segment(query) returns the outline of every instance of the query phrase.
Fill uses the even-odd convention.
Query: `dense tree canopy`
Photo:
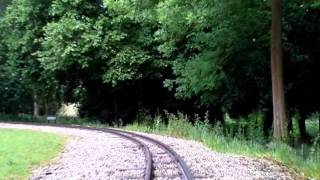
[[[120,117],[130,122],[139,108],[145,108],[154,113],[157,109],[179,110],[188,113],[203,113],[208,110],[212,120],[222,120],[223,112],[233,116],[244,116],[256,111],[265,113],[266,131],[271,125],[272,119],[270,115],[271,109],[270,40],[271,1],[232,0],[228,1],[194,0],[183,1],[179,0],[116,0],[95,1],[81,0],[13,0],[0,21],[0,99],[0,111],[7,113],[30,112],[32,102],[44,108],[51,105],[47,102],[77,102],[81,104],[82,115],[98,117],[104,120],[111,121]],[[292,0],[284,2],[283,31],[282,36],[284,52],[284,80],[289,112],[299,111],[302,118],[300,125],[305,136],[303,121],[307,115],[320,109],[319,102],[319,88],[317,84],[319,79],[320,11],[319,1]]]

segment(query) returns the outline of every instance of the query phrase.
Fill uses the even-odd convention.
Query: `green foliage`
[[[164,44],[160,46],[160,50],[173,61],[173,71],[177,78],[166,80],[165,86],[176,92],[176,96],[180,98],[188,98],[199,97],[200,104],[208,105],[213,104],[223,105],[225,109],[229,109],[234,102],[242,101],[246,98],[247,94],[257,94],[256,89],[260,88],[260,91],[266,84],[262,82],[268,80],[265,76],[267,73],[263,69],[268,63],[267,57],[263,53],[268,47],[269,40],[267,32],[269,20],[267,8],[268,4],[261,2],[231,1],[227,3],[223,2],[193,1],[189,3],[183,3],[180,1],[166,1],[161,4],[159,19],[162,26],[161,35],[163,38]],[[236,81],[240,78],[242,79],[241,84]],[[168,50],[161,50],[164,46]]]
[[[313,114],[308,118],[310,119],[306,120],[306,128],[308,129],[308,133],[313,137],[317,137],[320,133],[320,129],[319,118],[320,116],[319,112],[317,112]]]
[[[245,117],[241,117],[237,119],[231,118],[227,115],[225,119],[224,130],[225,135],[231,138],[237,138],[245,140],[253,140],[257,142],[261,142],[262,143],[267,141],[269,137],[270,136],[265,136],[263,129],[264,117],[262,113],[260,112],[255,112],[257,113],[252,113]]]
[[[84,17],[82,19],[78,19],[74,17],[76,15],[71,15],[69,16],[65,16],[60,19],[60,21],[56,22],[49,23],[45,28],[45,37],[42,43],[42,49],[38,53],[40,58],[39,59],[45,69],[52,72],[59,71],[66,71],[76,64],[84,69],[88,68],[91,64],[96,63],[99,56],[108,56],[108,49],[112,50],[107,46],[103,47],[101,43],[105,40],[100,35],[103,28],[101,25],[103,24],[102,19],[100,21],[96,22],[90,18]],[[96,51],[96,49],[100,48],[107,51]]]
[[[143,52],[135,49],[130,48],[126,48],[116,54],[114,58],[111,59],[108,63],[108,69],[104,75],[103,77],[104,81],[108,83],[112,83],[113,86],[116,86],[118,82],[128,81],[133,80],[135,80],[143,78],[142,70],[142,66],[146,64],[150,59],[150,57]]]
[[[178,137],[184,137],[188,135],[188,127],[189,129],[188,122],[188,117],[182,114],[183,113],[178,113],[178,115],[177,116],[173,114],[167,113],[167,115],[166,115],[169,120],[168,123],[167,130],[170,135]],[[176,129],[179,128],[179,130]]]
[[[30,102],[31,96],[29,92],[28,93],[29,88],[27,83],[24,81],[25,79],[21,70],[16,68],[16,61],[7,61],[10,56],[8,52],[8,48],[4,42],[7,38],[4,34],[0,33],[0,100],[1,98],[0,105],[0,113],[11,113],[26,112],[30,111],[31,101]],[[4,21],[0,19],[0,23]],[[1,29],[1,24],[0,27]]]
[[[51,102],[57,105],[63,101],[80,103],[84,115],[100,116],[108,121],[117,121],[122,116],[134,117],[132,112],[143,106],[149,106],[153,112],[158,108],[187,111],[192,111],[197,108],[203,113],[207,110],[228,113],[235,124],[245,131],[238,135],[248,137],[261,136],[251,129],[258,129],[261,135],[263,125],[267,134],[270,127],[261,122],[261,117],[271,112],[270,53],[270,1],[231,0],[227,1],[197,0],[182,1],[178,0],[100,0],[96,1],[80,0],[13,0],[0,20],[0,112],[7,113],[31,112],[32,101],[44,106]],[[319,110],[319,89],[315,82],[320,75],[318,70],[320,66],[319,59],[319,5],[318,1],[293,0],[284,2],[283,32],[286,93],[290,111],[298,110],[300,114],[306,115]],[[181,105],[185,103],[196,108],[191,109]],[[259,118],[250,113],[260,111]],[[272,118],[268,116],[264,122],[271,122]],[[298,133],[294,132],[293,136],[298,138]],[[236,132],[230,132],[230,136],[234,136]],[[207,117],[213,122],[214,117]],[[155,84],[156,93],[152,88]]]
[[[2,68],[7,71],[6,73],[10,75],[4,78],[17,83],[11,83],[11,85],[16,84],[13,86],[4,86],[9,88],[9,92],[13,94],[23,103],[25,99],[30,103],[32,102],[32,98],[29,97],[38,96],[43,102],[52,99],[56,99],[54,97],[58,91],[59,86],[57,86],[55,79],[44,71],[37,59],[36,53],[40,46],[40,38],[43,34],[43,28],[47,22],[50,1],[45,1],[31,0],[33,1],[25,0],[14,0],[7,8],[6,12],[0,23],[1,37],[1,41],[5,49],[5,56]],[[23,92],[19,94],[18,89]],[[13,87],[16,85],[19,87]]]
[[[0,19],[1,17],[4,13],[6,8],[8,5],[9,4],[11,3],[11,0],[1,0],[0,3]]]
[[[94,74],[93,81],[98,81],[103,82],[116,88],[120,85],[143,78],[147,78],[152,70],[152,63],[150,63],[151,56],[144,49],[145,44],[148,44],[147,40],[150,35],[147,31],[143,32],[139,27],[148,29],[148,27],[142,27],[140,23],[136,18],[134,9],[130,6],[135,6],[135,2],[124,1],[112,2],[106,2],[108,8],[104,8],[105,5],[99,4],[95,2],[90,3],[86,1],[63,1],[57,0],[52,2],[52,8],[50,13],[56,20],[48,23],[44,28],[45,34],[41,44],[41,48],[37,53],[42,66],[48,71],[64,80],[71,81],[76,81],[79,87],[79,81],[90,81],[80,77],[85,73]],[[77,70],[76,79],[68,79],[68,72],[76,68]]]
[[[32,97],[27,90],[28,86],[19,75],[20,74],[12,73],[16,71],[14,71],[6,64],[2,64],[0,67],[0,99],[2,99],[0,102],[0,113],[21,113],[25,112],[26,113],[31,111],[32,105]]]

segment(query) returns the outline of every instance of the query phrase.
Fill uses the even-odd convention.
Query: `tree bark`
[[[36,94],[34,96],[33,102],[34,108],[34,112],[33,113],[34,117],[39,117],[40,115],[40,107],[38,103],[38,98]]]
[[[292,116],[291,117],[290,112],[287,112],[287,117],[286,115],[287,119],[287,122],[288,126],[287,127],[287,131],[288,135],[291,135],[293,131],[293,127]]]
[[[44,105],[45,111],[45,116],[48,116],[49,114],[49,108],[48,101],[46,100]]]
[[[301,139],[308,139],[309,136],[308,135],[306,130],[306,126],[305,119],[306,121],[306,116],[302,115],[301,116],[298,121],[299,129],[299,131]]]
[[[285,126],[286,118],[286,113],[284,93],[283,76],[283,64],[282,55],[281,32],[281,19],[282,13],[281,0],[272,0],[272,25],[271,56],[271,61],[272,81],[273,103],[273,110],[274,132],[274,138],[278,140],[282,140],[286,138],[286,130]]]
[[[270,107],[272,106],[268,107],[266,111],[263,113],[265,113],[264,122],[264,126],[263,128],[264,134],[266,137],[270,136],[272,126],[273,116],[272,107]]]

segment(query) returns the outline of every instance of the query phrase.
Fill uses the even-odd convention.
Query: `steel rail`
[[[2,122],[4,123],[22,125],[28,125],[43,126],[56,127],[67,128],[85,130],[89,130],[98,131],[111,134],[118,136],[119,136],[132,142],[137,145],[138,145],[138,147],[142,149],[144,153],[145,157],[145,161],[146,165],[144,175],[144,180],[152,180],[152,170],[153,172],[152,166],[153,168],[152,161],[152,155],[150,151],[148,146],[143,142],[138,140],[135,138],[113,130],[105,128],[101,128],[86,126],[71,125],[53,124],[30,123],[8,122]],[[1,124],[1,120],[0,122]]]
[[[115,132],[113,131],[109,131],[109,129],[106,129],[94,128],[94,130],[112,134],[122,137],[131,141],[135,143],[140,148],[143,150],[145,157],[145,162],[146,164],[144,176],[144,180],[151,180],[152,178],[152,166],[153,168],[152,161],[152,155],[147,145],[143,142],[131,137],[124,134]],[[89,130],[91,129],[92,130],[90,127]]]
[[[144,139],[158,146],[169,153],[170,156],[176,161],[181,172],[183,176],[183,179],[188,180],[194,180],[194,178],[189,168],[186,164],[184,160],[171,148],[167,145],[159,141],[149,137],[139,134],[131,132],[115,129],[108,129],[115,132],[119,132],[124,134],[128,134],[134,137],[136,137]]]
[[[144,180],[151,180],[153,175],[153,166],[152,155],[149,148],[148,147],[145,143],[135,138],[140,138],[150,142],[151,143],[156,145],[167,152],[174,159],[177,164],[180,171],[183,177],[182,178],[186,180],[194,180],[194,178],[189,168],[186,164],[184,160],[171,148],[167,145],[159,141],[149,137],[139,134],[122,130],[110,128],[100,128],[88,126],[71,125],[55,124],[28,123],[12,122],[4,122],[2,123],[15,124],[25,125],[48,126],[55,127],[70,128],[74,129],[91,130],[98,131],[113,134],[122,137],[131,141],[135,143],[140,149],[141,147],[143,151],[145,156],[146,165],[144,177]]]

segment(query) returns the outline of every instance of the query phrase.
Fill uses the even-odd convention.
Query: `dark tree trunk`
[[[283,63],[282,56],[281,33],[281,12],[282,14],[281,0],[272,0],[272,30],[271,53],[271,61],[272,81],[273,103],[273,109],[274,131],[273,135],[275,139],[282,140],[286,137],[286,130],[285,126],[286,118],[286,113],[284,93],[283,78]]]
[[[287,114],[288,127],[287,130],[288,134],[292,134],[293,128],[292,116],[291,118],[289,111]]]
[[[298,122],[299,126],[299,129],[300,135],[302,139],[306,139],[307,138],[306,127],[305,123],[305,119],[301,118],[300,118]]]
[[[264,119],[264,126],[263,128],[265,136],[268,137],[270,134],[272,126],[273,116],[272,108],[270,106],[266,112],[265,110]]]
[[[219,122],[222,124],[224,124],[224,115],[220,107],[213,106],[209,108],[209,120],[211,124],[215,124]]]
[[[114,102],[114,122],[118,123],[117,124],[118,127],[120,125],[119,118],[119,113],[118,115],[119,111],[118,102],[117,97],[115,97]]]
[[[44,107],[45,109],[45,115],[48,116],[49,114],[49,108],[48,101],[45,101]]]
[[[36,94],[34,96],[33,102],[34,100],[33,105],[34,103],[34,112],[33,113],[34,117],[39,117],[40,115],[40,107],[38,103],[38,98]]]
[[[309,136],[306,130],[306,126],[305,121],[307,117],[308,116],[304,113],[300,113],[300,118],[298,120],[299,130],[301,139],[305,140],[309,139]]]

